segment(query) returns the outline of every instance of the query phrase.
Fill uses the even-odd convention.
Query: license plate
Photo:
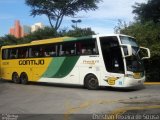
[[[141,73],[134,73],[134,75],[133,75],[135,79],[140,79],[141,77]]]

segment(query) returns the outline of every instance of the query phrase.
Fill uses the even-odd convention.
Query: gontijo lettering
[[[44,65],[44,63],[45,63],[43,59],[39,60],[21,60],[19,61],[19,65]]]

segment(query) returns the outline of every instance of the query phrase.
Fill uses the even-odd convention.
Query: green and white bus
[[[148,48],[140,47],[134,38],[126,35],[116,34],[112,34],[110,35],[96,35],[85,37],[78,37],[80,38],[72,37],[62,37],[36,41],[26,44],[7,46],[3,46],[1,49],[1,78],[7,80],[11,80],[16,83],[26,84],[30,81],[39,82],[55,83],[70,84],[84,85],[87,89],[96,89],[100,86],[123,87],[123,88],[141,85],[145,82],[145,74],[143,62],[143,59],[147,59],[150,58],[150,52]]]

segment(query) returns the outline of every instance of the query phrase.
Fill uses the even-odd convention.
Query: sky
[[[81,19],[83,21],[80,23],[78,23],[78,27],[84,28],[89,27],[90,27],[98,34],[109,34],[114,33],[114,28],[118,23],[118,19],[120,19],[128,23],[134,21],[134,16],[135,16],[132,12],[133,8],[132,7],[136,2],[141,3],[145,3],[149,0],[103,0],[103,2],[99,3],[98,6],[99,7],[96,11],[80,12],[76,14],[78,15],[74,18],[69,17],[65,17],[63,21],[60,29],[71,29],[71,25],[73,25],[74,24],[70,21],[73,20]],[[9,29],[14,25],[14,21],[16,20],[20,20],[21,25],[32,25],[37,22],[42,22],[44,25],[49,26],[49,23],[47,18],[45,15],[33,17],[34,16],[30,16],[30,7],[29,7],[25,4],[25,0],[0,0],[0,36],[4,36],[4,35],[9,33]]]

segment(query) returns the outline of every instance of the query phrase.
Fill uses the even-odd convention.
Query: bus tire
[[[17,84],[21,83],[20,82],[20,79],[17,72],[14,72],[12,75],[12,81]]]
[[[28,83],[28,77],[26,73],[21,73],[20,78],[20,82],[25,85]]]
[[[85,78],[84,81],[84,85],[87,89],[91,90],[95,90],[99,88],[99,85],[98,80],[96,76],[92,74],[88,74]]]

